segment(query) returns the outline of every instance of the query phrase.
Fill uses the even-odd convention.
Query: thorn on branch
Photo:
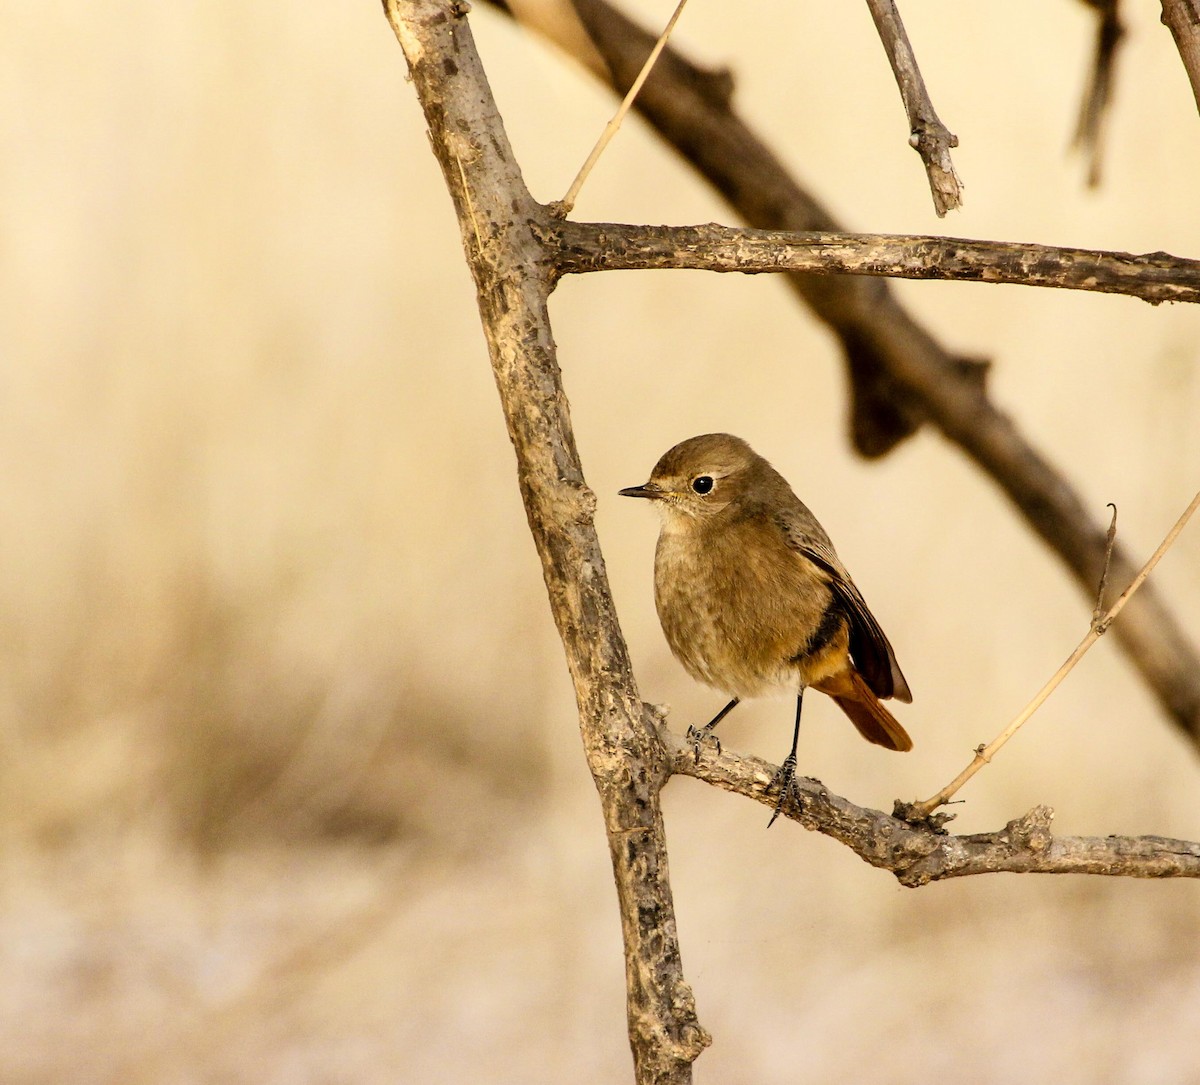
[[[1099,635],[1106,633],[1112,619],[1103,620],[1104,598],[1116,538],[1117,520],[1117,506],[1111,502],[1106,506],[1112,509],[1112,516],[1106,537],[1106,549],[1104,562],[1098,588],[1097,601],[1092,617],[1091,628]]]

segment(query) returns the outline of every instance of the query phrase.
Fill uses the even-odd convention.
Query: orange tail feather
[[[907,751],[912,749],[912,740],[900,723],[893,717],[867,685],[859,673],[851,667],[837,675],[818,683],[813,687],[831,696],[867,741],[895,751]]]

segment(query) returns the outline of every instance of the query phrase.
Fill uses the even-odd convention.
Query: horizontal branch
[[[916,887],[951,878],[996,872],[1100,875],[1145,878],[1200,877],[1200,843],[1153,836],[1130,837],[1053,837],[1049,829],[1054,812],[1041,805],[995,832],[957,836],[920,824],[911,824],[883,812],[859,806],[828,791],[818,780],[798,777],[797,784],[802,800],[799,809],[789,804],[782,813],[807,828],[827,835],[847,846],[869,865],[892,872],[903,886]],[[697,763],[691,744],[661,725],[658,730],[669,755],[673,774],[687,775],[774,808],[777,796],[771,785],[776,768],[761,759],[705,746]]]
[[[547,246],[558,248],[557,269],[561,274],[609,270],[678,268],[749,273],[800,271],[812,274],[841,274],[1001,283],[1124,294],[1155,304],[1167,301],[1200,303],[1200,262],[1159,252],[1141,255],[1020,243],[926,236],[756,230],[710,224],[694,226],[653,226],[564,222],[554,225]]]

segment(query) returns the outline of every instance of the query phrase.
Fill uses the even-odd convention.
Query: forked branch
[[[926,422],[934,426],[1002,489],[1033,530],[1063,562],[1090,601],[1106,556],[1105,533],[1089,514],[1072,483],[986,394],[983,366],[946,346],[902,305],[883,279],[793,272],[786,275],[789,285],[841,343],[851,388],[851,431],[855,447],[866,456],[882,456]],[[634,106],[723,196],[750,226],[768,230],[847,232],[788,172],[780,160],[737,113],[731,102],[732,78],[728,72],[703,70],[670,46],[663,53]],[[1200,748],[1200,657],[1151,584],[1129,607],[1114,634],[1171,720]],[[608,68],[610,85],[622,93],[636,76],[656,39],[604,0],[560,0],[576,31],[565,32],[540,23],[537,27],[594,72],[597,54]],[[1131,578],[1137,569],[1119,546],[1112,556],[1112,573],[1119,581]],[[592,46],[581,52],[578,42],[586,33]],[[512,15],[517,8],[492,1]]]
[[[774,804],[764,789],[773,772],[762,762],[726,754],[695,764],[691,747],[664,730],[638,696],[593,523],[595,500],[583,478],[548,318],[547,297],[563,267],[552,239],[565,227],[529,195],[505,134],[459,0],[385,0],[385,10],[405,54],[446,184],[455,205],[504,415],[516,456],[518,481],[577,698],[583,743],[600,798],[620,910],[625,952],[629,1035],[639,1082],[678,1085],[691,1081],[691,1064],[707,1044],[680,961],[659,792],[672,772],[692,775]],[[905,885],[998,870],[1121,874],[1140,877],[1200,875],[1200,845],[1156,838],[1055,840],[1049,833],[1049,811],[1039,808],[999,833],[952,837],[838,800],[814,781],[800,786],[805,799],[794,818],[842,840],[870,863],[894,871]],[[980,384],[934,346],[912,343],[922,335],[881,289],[828,289],[809,276],[793,276],[809,300],[824,298],[849,348],[890,369],[887,380],[966,447],[981,441],[980,462],[1002,463],[1027,451],[1006,422],[984,399]],[[1031,449],[1013,484],[1008,472],[997,472],[1035,522],[1067,520],[1072,566],[1090,570],[1093,539],[1069,489]],[[1189,658],[1185,647],[1170,657],[1155,689],[1189,723],[1200,714],[1200,699],[1176,669]],[[718,80],[708,79],[705,101],[726,110]],[[1140,643],[1151,650],[1164,644],[1143,629]],[[938,386],[957,381],[947,401],[938,400]],[[599,0],[575,0],[596,14]],[[1146,607],[1144,620],[1164,617]],[[896,355],[896,338],[910,340]]]
[[[951,878],[996,872],[1099,875],[1143,878],[1200,877],[1200,843],[1153,836],[1127,837],[1053,837],[1049,829],[1054,812],[1041,805],[996,832],[957,836],[928,825],[914,825],[878,810],[861,807],[831,792],[815,779],[799,778],[800,807],[785,806],[784,815],[805,827],[839,841],[872,866],[889,871],[907,888]],[[673,773],[690,776],[773,808],[777,797],[771,783],[776,767],[753,756],[743,756],[723,747],[719,752],[709,746],[697,762],[692,744],[661,726],[659,733],[668,750]]]
[[[520,489],[576,693],[583,744],[600,798],[619,904],[626,963],[628,1029],[638,1080],[643,1085],[683,1085],[691,1080],[691,1063],[710,1040],[698,1021],[692,995],[683,975],[669,878],[659,791],[667,776],[666,756],[638,696],[593,523],[595,500],[583,479],[546,308],[552,281],[530,224],[549,215],[528,193],[464,17],[465,5],[437,0],[386,0],[385,11],[400,43],[425,114],[431,143],[456,209],[467,263],[476,282],[479,308],[501,402],[516,456]]]

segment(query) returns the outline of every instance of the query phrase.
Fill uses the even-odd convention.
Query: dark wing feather
[[[912,696],[889,641],[867,606],[864,598],[837,556],[826,534],[809,511],[801,505],[802,512],[794,515],[783,514],[778,519],[791,547],[830,575],[830,587],[850,619],[849,646],[855,666],[876,696],[884,699],[893,698],[906,703],[911,702]]]

